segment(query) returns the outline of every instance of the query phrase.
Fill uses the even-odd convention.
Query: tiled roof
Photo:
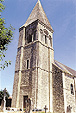
[[[33,22],[37,20],[39,20],[46,25],[48,26],[46,27],[48,27],[52,30],[53,30],[47,17],[45,13],[41,4],[39,0],[38,1],[32,11],[29,17],[26,22],[23,26],[25,26],[25,27]]]
[[[54,59],[54,64],[58,67],[63,71],[69,73],[74,76],[76,76],[76,71],[70,68],[59,62],[55,60]]]
[[[12,99],[11,95],[9,98],[8,96],[8,99]]]

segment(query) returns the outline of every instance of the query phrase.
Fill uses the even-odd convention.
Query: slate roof
[[[26,22],[23,26],[25,26],[25,27],[33,22],[37,20],[39,20],[46,25],[48,26],[46,27],[49,27],[53,32],[53,30],[47,17],[45,13],[41,4],[39,0],[38,1],[32,11],[29,17]]]
[[[61,63],[55,60],[54,59],[54,64],[58,67],[63,71],[68,73],[76,77],[76,71],[72,69]]]

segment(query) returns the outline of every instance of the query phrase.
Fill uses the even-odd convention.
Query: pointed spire
[[[38,0],[37,4],[38,3],[41,7],[42,6],[40,0]]]
[[[40,0],[38,0],[38,3],[40,3]]]
[[[53,30],[48,19],[46,15],[40,2],[40,0],[38,0],[30,15],[25,24],[24,25],[25,27],[33,22],[37,20],[39,20],[46,25],[52,30]]]

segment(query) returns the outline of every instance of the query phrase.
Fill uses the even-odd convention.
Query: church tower
[[[31,109],[35,109],[35,108],[39,109],[43,109],[47,104],[48,111],[53,111],[52,94],[52,63],[54,62],[54,58],[53,41],[53,30],[47,18],[45,13],[39,0],[38,0],[32,12],[26,22],[19,30],[19,39],[17,53],[16,59],[15,72],[13,89],[12,106],[12,107],[23,108],[21,109],[25,108],[28,109],[29,103],[31,107]]]

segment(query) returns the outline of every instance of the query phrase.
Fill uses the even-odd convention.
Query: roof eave
[[[24,27],[26,27],[33,23],[33,22],[37,21],[41,24],[45,26],[46,26],[47,30],[48,28],[53,34],[54,30],[53,31],[52,27],[49,27],[40,20],[38,19],[34,21],[29,24],[26,25],[26,23],[19,28],[20,29]]]
[[[66,71],[64,71],[60,68],[54,63],[51,63],[54,65],[64,73],[68,74],[75,78],[76,78],[76,76],[71,73],[70,73]]]

